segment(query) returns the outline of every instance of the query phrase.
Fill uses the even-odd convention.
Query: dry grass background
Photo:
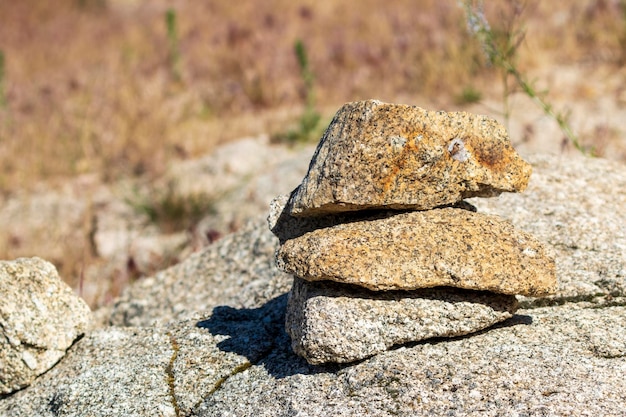
[[[468,33],[457,1],[363,0],[357,4],[334,0],[293,2],[289,0],[253,1],[173,1],[97,0],[21,1],[0,0],[0,48],[5,58],[5,73],[1,82],[6,103],[0,109],[0,188],[4,193],[27,187],[41,180],[89,172],[100,174],[105,181],[129,175],[158,175],[171,159],[192,157],[210,152],[216,144],[259,131],[276,132],[284,128],[303,105],[303,85],[293,51],[295,39],[303,39],[315,77],[317,103],[326,117],[345,101],[373,98],[457,109],[463,89],[472,88],[487,97],[499,94],[494,69],[486,66],[480,48]],[[625,59],[626,23],[622,1],[576,1],[564,3],[527,1],[520,18],[528,34],[519,56],[520,67],[528,71],[558,65],[605,66],[618,73]],[[177,15],[182,78],[172,77],[164,15],[170,7]],[[517,2],[489,2],[488,16],[496,30],[505,25]]]
[[[0,198],[44,184],[61,184],[68,178],[87,173],[105,183],[131,177],[158,178],[172,161],[197,157],[209,153],[219,144],[248,135],[262,133],[279,134],[292,126],[304,109],[306,93],[294,51],[295,41],[301,39],[309,56],[318,108],[327,121],[343,102],[371,98],[450,110],[471,108],[472,94],[481,96],[485,102],[499,103],[502,92],[497,69],[488,66],[479,44],[468,33],[463,14],[456,0],[361,0],[357,3],[338,0],[299,1],[285,0],[196,1],[134,0],[26,0],[22,1],[0,0],[0,50],[4,58],[4,70],[0,77]],[[576,0],[564,3],[530,0],[487,2],[486,14],[495,32],[500,34],[512,25],[527,32],[517,56],[518,66],[551,97],[574,105],[605,97],[626,104],[624,64],[626,60],[626,0]],[[623,129],[619,123],[594,126],[583,139],[602,156],[609,140],[621,143],[622,153],[610,155],[626,161]],[[168,10],[175,12],[180,60],[178,69],[172,67],[165,16]],[[80,251],[67,260],[64,274],[75,275],[77,267],[66,267],[85,255]],[[575,88],[560,89],[559,78],[573,75]],[[1,250],[0,259],[15,256],[18,252]]]

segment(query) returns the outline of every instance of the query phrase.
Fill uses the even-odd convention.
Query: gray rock
[[[511,317],[517,308],[517,301],[514,296],[442,287],[421,290],[376,292],[353,286],[343,285],[329,281],[312,283],[295,277],[293,287],[290,293],[286,314],[286,329],[292,340],[292,349],[312,364],[318,364],[331,362],[342,363],[363,359],[384,351],[393,346],[435,337],[459,336],[478,331]]]
[[[351,365],[311,366],[291,351],[287,336],[281,331],[286,299],[281,295],[260,308],[240,309],[218,306],[203,320],[172,323],[168,327],[148,328],[107,328],[93,333],[73,347],[62,364],[39,378],[33,386],[0,401],[0,415],[22,416],[155,416],[272,416],[367,415],[380,416],[403,415],[563,415],[574,414],[621,415],[626,397],[626,349],[626,308],[622,306],[602,308],[582,308],[576,304],[518,311],[517,315],[495,328],[470,336],[424,342],[398,348]]]
[[[174,353],[170,338],[165,330],[129,328],[107,328],[92,332],[71,348],[61,364],[39,378],[31,389],[21,391],[0,402],[0,415],[5,416],[176,416],[169,387],[167,370]]]
[[[622,306],[605,313],[597,310],[562,307],[558,315],[542,309],[522,312],[504,326],[474,336],[414,345],[385,353],[351,366],[319,367],[308,370],[297,367],[295,372],[287,373],[275,364],[294,359],[285,352],[274,352],[260,365],[233,376],[199,407],[197,415],[211,416],[226,415],[248,416],[255,415],[373,415],[378,416],[401,415],[517,415],[620,414],[626,385],[620,374],[626,369],[623,356],[607,357],[598,353],[597,338],[590,342],[590,332],[608,330],[616,326],[617,331],[625,328],[618,317],[626,312]],[[624,343],[623,332],[611,341]]]
[[[427,111],[415,106],[389,104],[374,100],[346,103],[338,112],[319,143],[305,178],[292,195],[292,215],[300,217],[366,209],[412,209],[423,210],[454,203],[473,196],[490,197],[505,192],[517,192],[525,190],[532,168],[512,148],[505,128],[493,119],[462,112]]]
[[[218,300],[222,304],[237,307],[262,305],[266,300],[289,291],[292,279],[290,275],[276,269],[274,262],[274,255],[277,248],[277,240],[267,228],[265,219],[259,218],[245,224],[240,230],[221,239],[215,244],[198,253],[191,255],[186,261],[158,273],[154,276],[140,280],[133,286],[128,288],[114,304],[111,311],[110,324],[122,326],[142,326],[195,317]]]
[[[288,352],[276,350],[263,361],[261,366],[255,366],[230,378],[199,406],[195,415],[208,416],[262,416],[291,415],[308,416],[331,415],[355,416],[428,415],[622,415],[626,392],[626,382],[623,377],[626,367],[626,360],[623,354],[615,356],[602,353],[607,344],[622,345],[626,342],[624,319],[626,308],[580,309],[570,305],[565,307],[521,311],[503,326],[472,336],[421,343],[387,352],[353,365],[304,369]],[[295,369],[286,373],[284,362],[290,362]],[[607,343],[599,336],[603,332],[610,335]]]
[[[509,218],[515,226],[538,236],[556,251],[560,283],[557,294],[546,299],[524,298],[514,318],[472,335],[407,344],[354,364],[312,366],[293,352],[283,324],[290,278],[285,274],[267,275],[278,243],[261,219],[233,237],[224,239],[151,282],[152,287],[138,285],[127,292],[145,298],[137,305],[128,298],[117,306],[115,314],[124,317],[126,306],[133,323],[174,320],[168,326],[124,329],[111,327],[93,333],[76,342],[62,361],[27,388],[0,399],[0,416],[173,416],[199,416],[203,416],[436,415],[623,415],[626,398],[626,261],[625,214],[626,166],[608,161],[582,158],[541,157],[531,158],[535,170],[528,194],[504,195],[494,202],[478,200],[481,209]],[[196,314],[196,320],[175,319]]]
[[[233,375],[242,372],[260,362],[276,347],[277,339],[286,340],[283,329],[286,294],[273,299],[256,309],[238,309],[217,305],[207,318],[177,322],[163,327],[110,327],[94,331],[72,347],[60,366],[53,369],[38,379],[35,385],[0,401],[0,416],[172,416],[194,415],[195,409]]]
[[[36,377],[49,370],[64,356],[66,351],[78,337],[85,333],[91,322],[91,313],[89,308],[59,277],[55,267],[51,264],[39,258],[22,258],[12,261],[0,261],[0,332],[0,394],[7,394],[25,387],[34,381]]]

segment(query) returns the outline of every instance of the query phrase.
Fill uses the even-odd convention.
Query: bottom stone
[[[292,340],[292,349],[311,364],[319,364],[331,362],[344,363],[363,359],[384,351],[395,345],[436,337],[447,337],[463,335],[481,330],[511,317],[517,308],[516,296],[444,287],[405,291],[374,292],[359,287],[327,281],[315,282],[295,278],[289,297],[286,315],[286,329]]]

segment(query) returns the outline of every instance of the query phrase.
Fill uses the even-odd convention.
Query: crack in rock
[[[166,332],[169,337],[172,348],[172,354],[170,358],[169,362],[166,368],[166,375],[169,392],[171,399],[172,405],[174,408],[176,417],[180,417],[180,409],[177,400],[175,390],[175,385],[174,364],[178,356],[179,350],[179,345],[175,337],[170,332]]]

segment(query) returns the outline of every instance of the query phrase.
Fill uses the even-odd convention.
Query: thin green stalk
[[[545,100],[538,94],[536,92],[532,86],[518,70],[508,62],[504,61],[503,64],[508,74],[512,75],[516,82],[527,96],[539,106],[546,115],[556,121],[560,129],[577,150],[583,153],[587,153],[587,151],[580,143],[578,136],[573,131],[565,116],[559,112],[555,112],[553,106]]]
[[[0,52],[0,107],[5,107],[7,103],[6,98],[4,85],[5,71],[5,57],[4,53],[1,49]]]
[[[306,103],[307,107],[314,107],[315,103],[315,98],[313,85],[314,83],[314,77],[312,72],[309,66],[308,56],[304,45],[302,41],[298,39],[295,44],[294,49],[300,69],[301,77],[304,83],[305,87]]]
[[[170,8],[166,12],[165,18],[166,22],[168,43],[169,45],[169,61],[172,74],[175,80],[182,80],[181,71],[181,59],[177,23],[177,15],[175,10]]]
[[[299,65],[301,77],[305,87],[305,109],[300,119],[300,127],[299,132],[294,136],[300,140],[305,141],[309,140],[320,122],[321,116],[315,108],[316,104],[314,85],[314,75],[310,68],[306,49],[302,41],[299,38],[294,45],[294,50]]]
[[[561,131],[577,150],[586,154],[587,150],[582,145],[578,137],[574,132],[565,115],[555,111],[552,105],[534,89],[532,85],[519,70],[515,62],[518,48],[524,38],[524,32],[513,30],[513,24],[508,25],[503,34],[505,42],[498,42],[498,36],[490,26],[483,11],[483,1],[464,0],[458,2],[466,14],[468,29],[480,43],[489,63],[502,70],[504,116],[508,120],[510,113],[509,97],[513,92],[508,83],[509,77],[512,77],[516,85],[549,117],[557,123]],[[519,13],[515,13],[514,18],[518,17]]]

